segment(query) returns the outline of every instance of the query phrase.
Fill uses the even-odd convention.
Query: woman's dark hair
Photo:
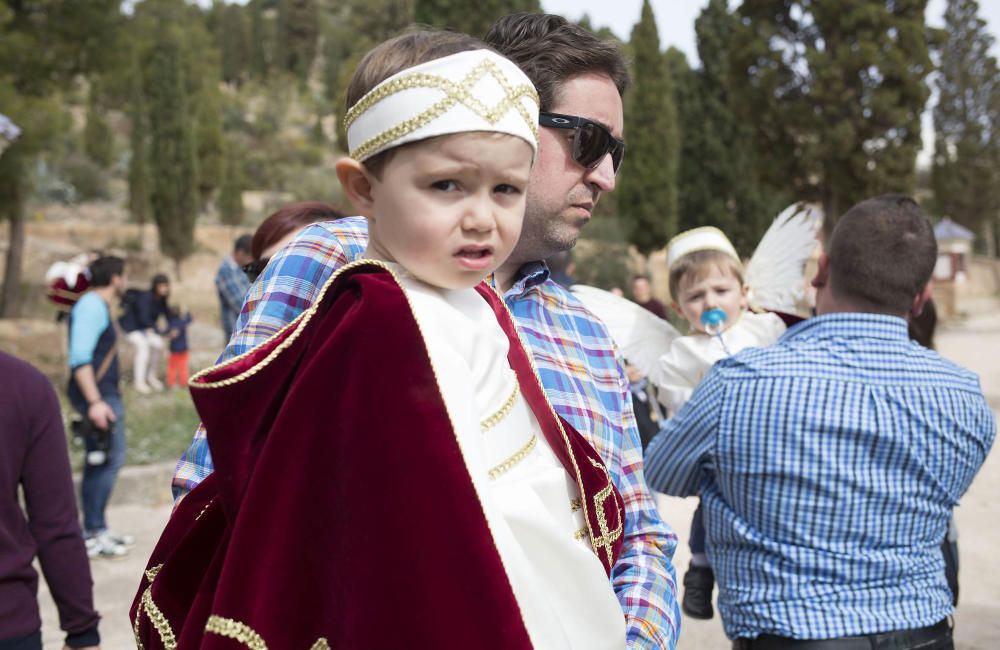
[[[155,293],[156,286],[164,284],[169,285],[170,283],[169,278],[164,274],[160,273],[153,276],[150,287]]]
[[[293,203],[285,206],[268,216],[258,227],[253,236],[250,252],[254,261],[260,260],[264,251],[282,239],[288,234],[312,223],[342,218],[345,214],[335,206],[326,203],[310,201]]]

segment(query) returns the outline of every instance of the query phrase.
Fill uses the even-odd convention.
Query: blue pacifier
[[[700,317],[701,324],[704,326],[706,333],[713,335],[720,335],[727,319],[726,313],[722,309],[715,308],[703,312]]]

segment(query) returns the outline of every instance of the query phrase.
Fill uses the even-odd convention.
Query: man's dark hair
[[[597,36],[560,16],[548,14],[517,13],[502,17],[495,22],[484,39],[486,43],[511,60],[521,68],[534,84],[539,94],[541,111],[549,111],[557,104],[562,84],[576,76],[586,73],[596,73],[608,75],[616,86],[620,95],[624,95],[631,82],[626,60],[619,45],[614,42],[601,40]]]
[[[932,227],[924,212],[914,200],[904,195],[888,194],[863,201],[853,207],[839,219],[830,237],[827,253],[830,261],[831,287],[834,296],[862,309],[876,313],[903,314],[909,311],[915,296],[922,291],[931,277],[937,259],[937,246]]]
[[[243,234],[235,240],[233,249],[235,253],[238,251],[246,253],[248,255],[252,254],[252,246],[253,236],[250,234]]]
[[[123,275],[124,271],[124,260],[116,256],[102,256],[93,261],[89,266],[90,276],[90,286],[94,288],[106,287],[110,285],[114,275]]]

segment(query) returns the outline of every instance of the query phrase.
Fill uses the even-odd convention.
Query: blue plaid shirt
[[[514,286],[504,296],[534,361],[552,406],[588,439],[603,459],[624,500],[626,511],[624,547],[612,574],[613,585],[626,616],[629,648],[675,648],[680,624],[672,559],[677,539],[660,519],[643,477],[642,454],[628,392],[628,386],[607,329],[566,290],[549,279],[544,263],[524,265]],[[221,359],[228,359],[248,351],[267,340],[312,304],[322,286],[337,268],[362,256],[367,246],[367,224],[363,218],[353,217],[310,225],[272,259],[247,296],[234,335]],[[199,429],[192,444],[181,459],[173,481],[176,496],[193,488],[213,470],[203,427]]]
[[[220,302],[222,325],[227,336],[231,336],[240,313],[240,309],[250,285],[249,279],[241,268],[231,256],[226,256],[220,266],[215,277],[215,283]]]
[[[821,639],[920,627],[937,623],[953,611],[940,548],[951,512],[984,461],[995,436],[995,423],[976,376],[909,340],[906,323],[902,318],[858,313],[840,313],[817,317],[790,328],[772,348],[748,349],[715,365],[689,400],[646,450],[646,472],[651,488],[678,496],[701,494],[706,523],[708,554],[720,585],[719,608],[729,638],[753,638],[764,633],[803,639]]]

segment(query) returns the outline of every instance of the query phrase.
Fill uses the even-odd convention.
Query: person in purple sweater
[[[100,642],[98,627],[99,616],[93,605],[91,572],[78,516],[66,441],[59,404],[53,386],[40,372],[26,363],[0,351],[0,650],[40,650],[42,646],[37,598],[38,575],[31,563],[37,556],[59,613],[61,628],[66,632],[65,647],[96,650]],[[21,509],[17,497],[19,485],[23,490],[27,513]]]

